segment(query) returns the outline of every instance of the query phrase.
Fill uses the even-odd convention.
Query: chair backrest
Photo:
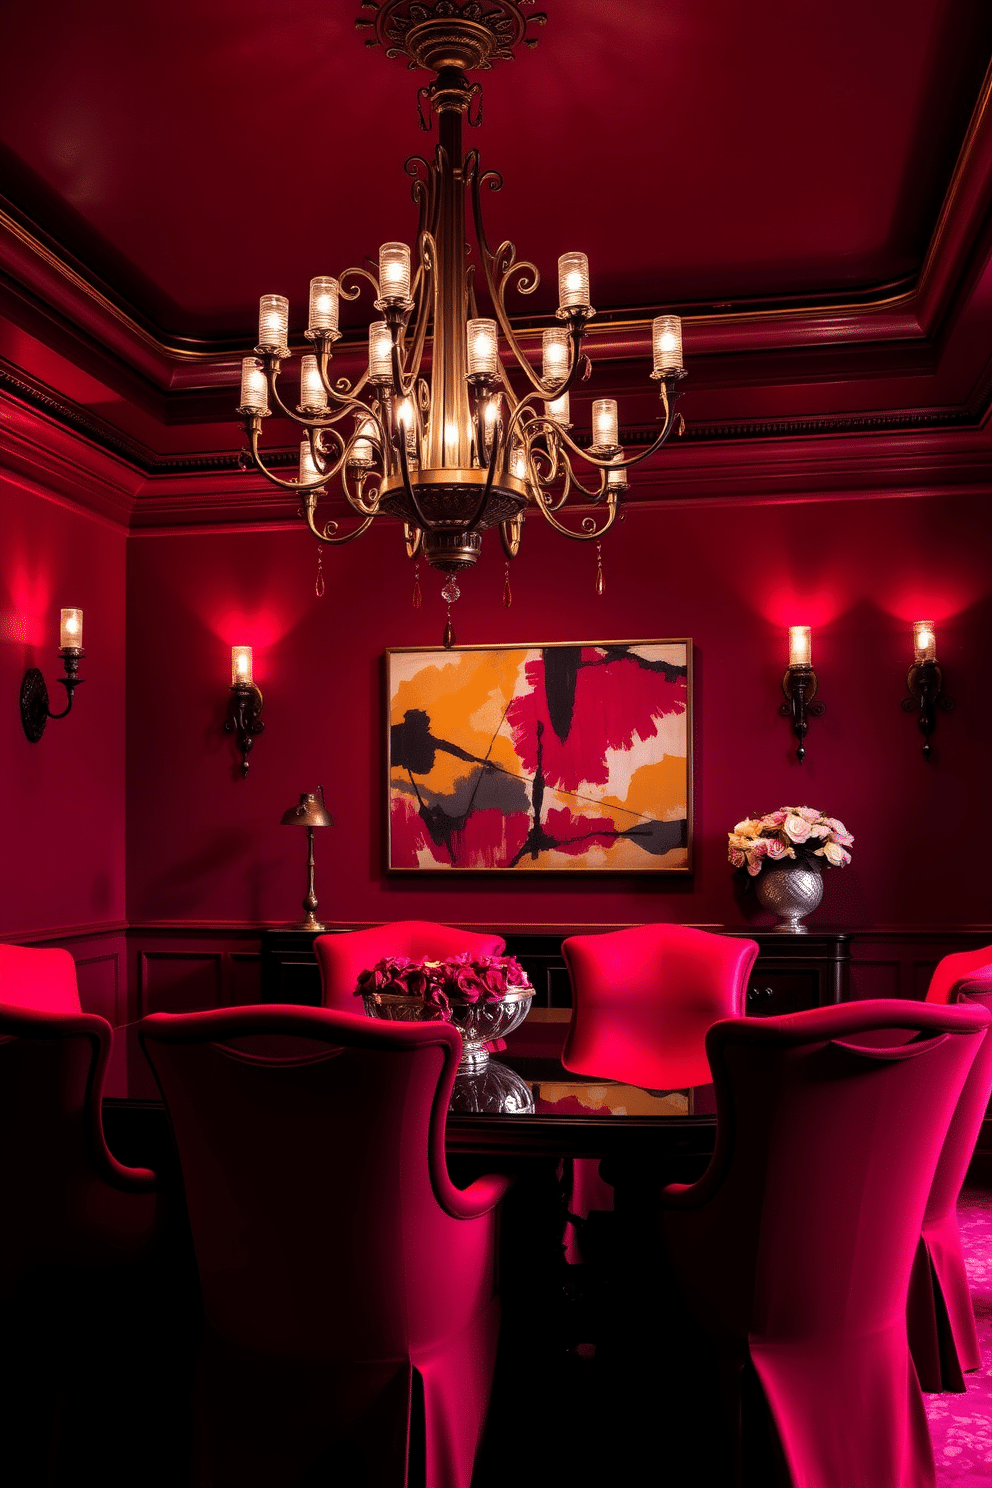
[[[180,1157],[208,1321],[229,1342],[265,1353],[322,1360],[403,1359],[411,1347],[459,1332],[479,1304],[476,1276],[479,1245],[492,1247],[493,1224],[454,1219],[441,1203],[453,1192],[444,1155],[444,1120],[462,1044],[457,1031],[445,1024],[386,1023],[329,1010],[280,1006],[146,1017],[139,1036],[165,1098]]]
[[[314,944],[322,979],[322,1006],[352,1013],[363,1011],[361,1000],[354,995],[359,974],[386,956],[405,956],[412,960],[427,959],[440,960],[466,952],[479,956],[499,956],[505,951],[505,940],[498,935],[464,930],[437,923],[419,920],[403,920],[389,923],[363,930],[316,937]]]
[[[569,937],[562,945],[572,984],[572,1017],[562,1062],[570,1070],[654,1089],[679,1088],[711,1081],[705,1046],[706,1029],[719,1020],[744,1015],[747,980],[759,950],[756,942],[667,924],[651,924],[606,934]]]
[[[154,1194],[134,1191],[154,1188],[155,1175],[148,1170],[124,1168],[109,1152],[103,1133],[101,1103],[112,1038],[111,1026],[99,1016],[76,1013],[72,1016],[0,1006],[0,1199],[5,1217],[0,1227],[0,1284],[41,1260],[100,1262],[126,1256],[150,1237],[157,1202]]]
[[[978,1137],[992,1094],[992,1030],[980,1047],[970,1068],[944,1142],[926,1207],[925,1222],[932,1223],[953,1214],[973,1156]],[[954,1004],[983,1006],[992,1012],[992,965],[966,976],[954,983]]]
[[[62,949],[46,949],[20,946],[0,943],[0,1005],[53,1013],[76,1014],[82,1012],[78,993],[75,963],[70,953]]]
[[[863,1335],[904,1323],[909,1278],[929,1192],[946,1133],[969,1070],[992,1020],[983,1007],[933,1007],[902,1000],[871,1000],[778,1017],[718,1023],[706,1037],[717,1095],[718,1135],[713,1161],[697,1186],[697,1201],[708,1201],[710,1230],[739,1237],[730,1266],[712,1284],[739,1309],[742,1331],[772,1337],[841,1336],[850,1328]]]
[[[955,1000],[954,993],[956,985],[963,978],[986,968],[992,972],[992,946],[986,946],[974,950],[949,954],[939,961],[933,973],[926,996],[927,1003],[949,1003]]]

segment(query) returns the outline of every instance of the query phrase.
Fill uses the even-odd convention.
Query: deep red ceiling
[[[581,246],[591,255],[594,301],[600,309],[828,294],[904,280],[919,269],[992,48],[992,7],[980,0],[843,0],[828,6],[785,0],[669,0],[664,5],[549,0],[538,48],[485,76],[485,122],[470,140],[507,179],[503,193],[489,201],[491,241],[508,236],[543,268],[551,292],[558,252]],[[386,238],[414,236],[415,217],[401,168],[405,155],[433,148],[417,127],[414,92],[428,78],[364,47],[353,27],[359,0],[175,0],[167,7],[82,0],[70,7],[8,6],[0,67],[0,156],[10,200],[110,289],[168,335],[196,338],[251,335],[259,293],[286,292],[301,324],[309,277],[363,261]]]

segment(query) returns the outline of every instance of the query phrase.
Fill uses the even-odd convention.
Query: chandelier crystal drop
[[[455,575],[478,561],[483,531],[497,526],[507,560],[517,555],[525,514],[536,510],[561,536],[598,543],[615,521],[628,485],[627,468],[653,456],[680,421],[674,416],[683,367],[681,321],[675,315],[659,315],[652,325],[653,379],[659,384],[661,428],[651,446],[628,458],[619,443],[617,402],[607,397],[593,402],[591,438],[583,449],[570,432],[570,393],[591,371],[582,347],[587,322],[593,317],[587,255],[569,251],[558,258],[559,322],[543,331],[541,373],[534,370],[510,322],[506,290],[530,295],[541,281],[536,265],[518,258],[512,242],[491,249],[482,224],[481,191],[502,186],[498,173],[482,170],[477,149],[463,153],[462,127],[481,123],[481,87],[464,75],[513,58],[515,47],[537,45],[526,29],[546,17],[522,12],[534,0],[418,0],[365,0],[367,43],[436,75],[417,95],[422,127],[429,130],[436,114],[439,140],[432,159],[415,156],[405,163],[419,217],[415,254],[405,242],[384,243],[376,275],[361,267],[311,280],[306,339],[313,349],[302,357],[296,410],[279,394],[280,371],[289,357],[289,302],[281,295],[265,294],[260,301],[258,345],[242,366],[240,413],[255,467],[273,484],[301,494],[306,525],[321,543],[340,544],[363,534],[379,514],[401,519],[407,555],[448,574],[442,594],[449,605],[460,595]],[[368,327],[368,369],[353,382],[330,372],[334,345],[340,338],[340,300],[357,300],[364,284],[373,287],[376,316]],[[264,419],[275,411],[302,426],[298,480],[282,480],[265,467],[258,448]],[[359,522],[346,531],[337,520],[318,521],[317,503],[333,484]],[[466,195],[471,205],[488,305],[478,306],[466,230]],[[575,492],[585,498],[577,523],[566,518]],[[585,485],[575,472],[578,461],[592,468]],[[430,335],[429,372],[421,372]]]

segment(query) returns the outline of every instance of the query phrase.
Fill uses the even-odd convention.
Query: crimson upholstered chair
[[[670,1089],[708,1083],[711,1079],[704,1042],[707,1029],[717,1020],[744,1015],[747,979],[759,950],[755,942],[667,924],[650,924],[610,933],[569,937],[562,946],[572,985],[572,1016],[562,1060],[568,1070],[652,1089]]]
[[[77,1014],[82,1012],[78,992],[75,963],[70,953],[62,949],[42,949],[0,943],[0,1005],[59,1014]]]
[[[990,1034],[972,1065],[944,1144],[927,1204],[909,1292],[908,1324],[911,1350],[923,1390],[964,1392],[963,1372],[980,1369],[982,1359],[958,1228],[957,1204],[992,1092],[992,1038]],[[938,962],[927,995],[927,1003],[970,1001],[992,1007],[992,946],[980,950],[950,955]]]
[[[758,952],[757,943],[664,923],[639,926],[615,932],[569,937],[562,944],[572,986],[572,1015],[561,1063],[571,1071],[654,1089],[668,1089],[709,1084],[711,1078],[705,1048],[706,1031],[716,1020],[744,1015],[748,977]],[[582,1158],[573,1160],[569,1218],[580,1234],[592,1213],[613,1208],[612,1189],[602,1181],[597,1161]],[[565,1241],[567,1260],[579,1259],[574,1230],[568,1229]]]
[[[0,1289],[7,1291],[29,1268],[42,1263],[101,1264],[131,1259],[147,1250],[158,1227],[159,1203],[154,1173],[122,1166],[108,1151],[103,1131],[101,1105],[113,1030],[103,1017],[81,1013],[73,959],[67,952],[0,945],[0,1179],[4,1216],[0,1229]]]
[[[452,1186],[445,1160],[445,1115],[461,1050],[460,1035],[447,1024],[386,1023],[324,1009],[275,1007],[147,1017],[139,1035],[165,1098],[180,1156],[208,1326],[201,1363],[200,1430],[211,1484],[266,1488],[298,1482],[306,1472],[372,1485],[426,1483],[429,1488],[467,1488],[485,1418],[497,1341],[498,1307],[494,1281],[496,1210],[509,1180],[484,1176],[463,1191]]]
[[[986,946],[974,950],[947,955],[939,961],[933,973],[926,996],[927,1003],[947,1003],[954,1002],[957,986],[963,979],[992,966],[992,946]]]
[[[667,1247],[692,1312],[715,1340],[731,1420],[746,1439],[758,1415],[781,1450],[780,1472],[792,1488],[934,1488],[934,1462],[920,1388],[909,1354],[906,1329],[907,1290],[926,1203],[945,1135],[973,1060],[992,1021],[984,1008],[875,1000],[759,1020],[744,1019],[717,1023],[706,1038],[716,1088],[718,1131],[715,1154],[705,1175],[691,1187],[672,1185],[661,1192],[661,1220]]]
[[[363,930],[316,937],[314,947],[321,973],[323,1006],[353,1013],[363,1011],[361,1000],[354,995],[359,974],[386,956],[402,956],[414,960],[424,959],[441,960],[466,952],[476,956],[500,956],[505,951],[505,942],[499,935],[467,931],[434,922],[418,920],[394,921]]]

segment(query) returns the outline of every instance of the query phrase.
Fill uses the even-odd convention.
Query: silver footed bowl
[[[368,1016],[388,1021],[449,1021],[461,1034],[463,1049],[457,1075],[476,1074],[485,1070],[489,1061],[488,1043],[506,1036],[523,1022],[529,1012],[534,990],[529,985],[511,988],[497,1000],[471,1003],[451,998],[450,1019],[444,1019],[439,1009],[417,997],[391,993],[375,992],[363,994],[365,1009]]]

